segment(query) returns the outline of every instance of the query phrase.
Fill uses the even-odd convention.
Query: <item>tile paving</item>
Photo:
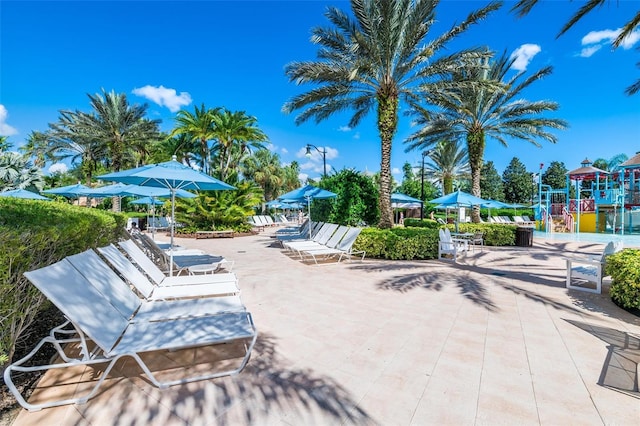
[[[270,235],[273,229],[251,237],[237,237],[233,239],[177,239],[178,244],[234,259],[245,306],[252,312],[260,336],[249,364],[240,375],[161,389],[154,388],[130,363],[123,362],[104,384],[99,394],[84,405],[56,407],[32,413],[22,410],[13,425],[635,425],[640,423],[640,394],[632,392],[640,360],[640,319],[616,307],[607,297],[564,289],[564,252],[596,252],[605,246],[600,243],[535,240],[533,247],[486,248],[462,258],[459,264],[438,261],[389,261],[367,259],[363,262],[308,266],[283,254]],[[159,369],[174,366],[186,359],[198,359],[198,364],[187,368],[214,368],[216,360],[229,358],[234,348],[201,348],[197,354],[154,354]],[[61,384],[63,379],[48,373],[33,398],[58,392],[73,392],[77,385]],[[92,370],[74,372],[86,382],[100,372]],[[70,383],[72,374],[64,375],[64,383]]]

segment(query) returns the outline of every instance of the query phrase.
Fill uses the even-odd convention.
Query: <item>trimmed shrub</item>
[[[371,258],[398,259],[437,259],[440,225],[430,220],[426,220],[417,227],[400,227],[384,230],[376,228],[364,228],[354,244],[354,249],[366,250],[366,256]],[[472,233],[476,231],[483,231],[485,245],[494,246],[509,246],[515,245],[515,236],[516,226],[493,224],[477,224],[465,223],[459,225],[459,233]],[[451,231],[455,230],[455,225],[447,225]],[[435,228],[431,224],[436,224]]]
[[[118,240],[123,234],[126,223],[126,216],[99,210],[53,202],[26,200],[1,197],[0,202],[0,290],[0,315],[2,319],[0,341],[0,354],[4,354],[4,360],[9,363],[13,356],[17,339],[27,330],[45,305],[46,299],[23,275],[24,272],[54,263],[68,256],[90,248],[109,244]]]
[[[636,309],[640,310],[640,250],[636,249],[626,249],[608,256],[604,274],[612,276],[612,280],[609,292],[613,301],[619,306],[625,309]]]

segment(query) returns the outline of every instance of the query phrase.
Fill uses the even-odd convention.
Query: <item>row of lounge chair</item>
[[[130,357],[134,359],[152,383],[160,388],[238,373],[247,363],[257,338],[257,331],[251,315],[241,301],[237,277],[231,272],[217,274],[181,276],[167,276],[133,239],[119,243],[119,247],[111,245],[73,255],[51,265],[24,274],[52,303],[57,306],[67,319],[65,323],[53,329],[28,355],[8,366],[4,372],[4,381],[21,405],[32,411],[48,407],[85,402],[94,396],[115,364],[123,357]],[[30,404],[22,396],[12,381],[12,374],[92,365],[107,364],[97,381],[84,395],[60,400]],[[224,343],[238,343],[245,351],[236,364],[221,370],[202,370],[191,376],[160,381],[143,360],[144,354],[155,351],[172,351],[214,345]],[[52,344],[60,359],[47,364],[31,366],[29,362],[45,344]],[[77,346],[77,351],[64,350],[67,343]]]
[[[358,255],[362,261],[366,255],[365,251],[353,250],[353,244],[363,228],[345,226],[329,223],[305,221],[300,227],[293,227],[276,232],[276,238],[287,252],[297,256],[303,261],[312,260],[316,265],[335,259],[339,262],[345,258],[350,259],[354,255]]]
[[[535,226],[535,221],[531,220],[528,216],[513,216],[513,221],[507,216],[489,216],[489,223],[507,224],[520,226],[531,227]]]
[[[277,214],[273,216],[267,215],[255,215],[247,217],[248,222],[255,230],[262,231],[265,227],[278,226],[283,226],[290,225],[293,223],[287,219],[285,215],[281,214]]]

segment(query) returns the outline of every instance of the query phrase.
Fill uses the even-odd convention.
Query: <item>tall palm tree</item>
[[[443,140],[438,143],[433,151],[428,156],[431,161],[425,163],[425,174],[433,181],[440,183],[444,195],[451,193],[454,189],[454,182],[458,179],[468,179],[470,175],[470,170],[467,152],[464,146],[457,140],[453,141]]]
[[[377,112],[377,126],[381,143],[380,192],[380,227],[389,228],[394,224],[390,198],[391,182],[391,154],[392,142],[398,126],[400,101],[413,102],[417,100],[418,86],[429,81],[436,91],[441,77],[472,58],[483,56],[478,49],[470,49],[436,56],[448,47],[448,42],[501,6],[502,2],[493,2],[468,16],[463,22],[431,41],[425,40],[435,20],[437,0],[350,0],[354,18],[335,8],[329,8],[325,14],[334,27],[313,29],[312,41],[319,46],[318,61],[292,62],[284,70],[290,81],[300,84],[311,83],[314,88],[293,98],[282,107],[285,112],[304,109],[294,120],[298,125],[312,118],[317,122],[323,121],[332,115],[350,109],[354,110],[348,126],[355,127],[375,108]]]
[[[78,118],[82,113],[78,111],[60,111],[58,122],[49,124],[49,128],[45,133],[47,140],[48,152],[52,159],[58,161],[68,159],[73,163],[80,163],[80,169],[82,174],[85,178],[87,185],[90,185],[94,173],[97,169],[98,165],[108,157],[108,153],[106,145],[99,140],[92,137],[88,137],[85,133],[79,131]]]
[[[457,80],[504,82],[504,88],[494,87],[487,85],[465,86],[460,90],[436,94],[429,100],[438,104],[442,111],[434,114],[417,109],[418,118],[416,124],[424,126],[408,138],[408,150],[415,149],[423,150],[438,143],[442,139],[452,140],[465,139],[470,163],[473,195],[481,197],[480,178],[487,136],[507,147],[506,137],[525,140],[539,147],[538,139],[543,139],[555,144],[557,137],[546,131],[547,128],[556,129],[563,129],[568,126],[564,120],[541,116],[548,111],[554,111],[558,109],[557,103],[549,101],[532,102],[522,98],[522,92],[535,82],[552,73],[552,67],[546,67],[521,80],[526,75],[524,70],[507,79],[506,75],[514,61],[504,54],[499,58],[488,63],[484,59],[473,66],[464,66],[452,76]],[[475,207],[471,217],[475,222],[479,222],[479,209]]]
[[[563,35],[585,16],[596,9],[600,8],[606,3],[610,2],[610,0],[586,0],[579,9],[562,28],[558,34],[557,38]],[[613,43],[613,48],[618,48],[627,37],[631,36],[640,24],[640,9],[623,27],[620,33]],[[519,0],[511,9],[518,17],[522,17],[526,15],[535,7],[539,0]],[[640,78],[625,90],[626,95],[633,95],[640,91]],[[640,63],[636,64],[640,67]]]
[[[254,182],[262,188],[264,193],[265,201],[270,201],[276,198],[284,183],[284,171],[281,165],[280,158],[277,153],[265,149],[258,151],[246,159],[243,163],[243,174],[246,179]]]
[[[11,148],[12,144],[8,141],[8,136],[0,136],[0,152],[5,151],[7,151]]]
[[[216,141],[216,147],[219,179],[225,180],[228,175],[230,167],[236,167],[247,152],[255,150],[265,150],[263,143],[269,140],[264,132],[257,127],[257,117],[248,116],[244,111],[232,112],[226,109],[212,116],[214,126],[213,137]]]
[[[26,144],[18,149],[28,156],[33,158],[33,164],[38,167],[43,167],[47,160],[51,159],[48,144],[46,132],[32,131],[27,138]]]
[[[196,105],[193,113],[185,110],[178,111],[176,118],[176,125],[170,135],[172,137],[179,135],[185,135],[192,141],[197,143],[200,156],[200,165],[204,173],[210,174],[210,152],[209,141],[214,140],[214,118],[219,112],[221,108],[207,109],[203,103],[199,109]]]
[[[126,158],[133,164],[132,147],[151,143],[159,140],[159,120],[152,120],[145,118],[147,105],[129,105],[125,94],[116,94],[114,90],[108,93],[103,89],[102,94],[88,95],[93,110],[91,114],[81,113],[77,122],[78,130],[88,138],[92,138],[100,141],[106,145],[109,153],[111,166],[114,171],[120,171],[125,164]]]

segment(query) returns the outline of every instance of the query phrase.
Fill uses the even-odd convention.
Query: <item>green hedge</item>
[[[354,249],[366,251],[366,256],[371,258],[398,259],[437,259],[439,235],[438,228],[427,225],[422,227],[398,227],[390,229],[364,228],[354,244]],[[506,246],[515,244],[515,234],[516,226],[489,224],[459,224],[459,232],[474,232],[478,230],[484,232],[485,245],[496,246]],[[451,225],[447,226],[453,231],[455,227]]]
[[[612,276],[612,280],[610,288],[610,296],[615,303],[625,309],[640,309],[640,250],[636,249],[625,249],[617,253],[608,256],[604,274]]]
[[[69,255],[83,251],[91,247],[106,245],[122,237],[126,223],[126,216],[84,207],[79,207],[57,202],[35,201],[0,197],[0,283],[0,316],[2,320],[0,340],[0,365],[5,361],[11,361],[17,340],[29,326],[46,303],[45,299],[35,287],[23,276],[24,272],[54,263]]]

